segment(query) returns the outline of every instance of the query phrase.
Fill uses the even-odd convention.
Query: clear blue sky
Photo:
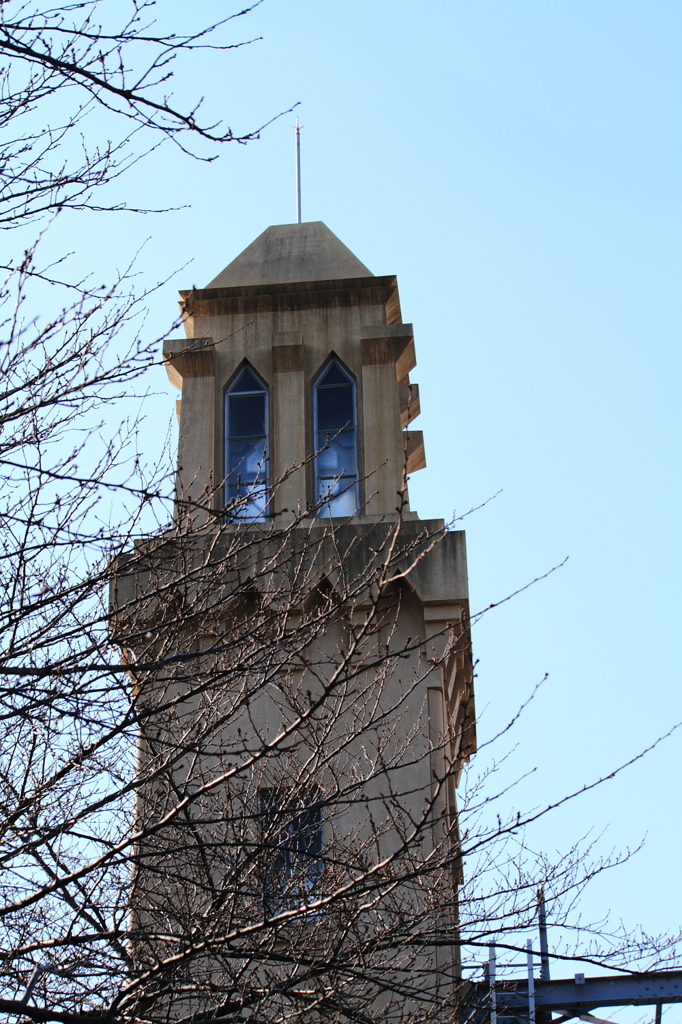
[[[472,606],[479,610],[570,556],[565,567],[486,618],[474,635],[481,737],[489,737],[547,671],[550,679],[518,727],[508,776],[538,767],[515,795],[520,806],[540,804],[617,766],[682,718],[679,647],[680,589],[679,393],[681,170],[680,117],[682,3],[660,0],[324,0],[265,0],[255,12],[235,25],[233,39],[262,35],[264,40],[232,54],[208,56],[177,82],[180,95],[205,95],[207,111],[243,132],[299,100],[303,126],[303,218],[325,221],[375,274],[398,273],[404,320],[414,322],[420,383],[428,468],[412,478],[412,504],[423,517],[451,517],[503,490],[488,507],[467,519]],[[172,281],[152,303],[149,330],[161,334],[174,314],[177,288],[203,285],[269,224],[294,220],[292,115],[286,115],[250,147],[228,147],[214,164],[192,163],[169,147],[127,178],[126,193],[133,204],[189,205],[186,209],[153,217],[75,215],[56,227],[49,245],[76,249],[76,259],[101,270],[120,264],[147,238],[139,266],[149,282],[170,273]],[[679,877],[681,733],[631,770],[542,825],[531,840],[549,851],[568,846],[580,833],[608,826],[603,847],[634,845],[646,834],[646,847],[630,865],[596,883],[583,907],[588,919],[610,908],[629,925],[673,930],[682,923]],[[164,0],[163,14],[181,29],[226,12],[225,0]],[[164,431],[175,399],[159,373],[150,425]]]

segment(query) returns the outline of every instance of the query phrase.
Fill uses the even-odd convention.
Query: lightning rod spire
[[[300,158],[300,125],[299,118],[297,115],[296,119],[295,132],[296,154],[296,199],[297,223],[301,224],[301,181]]]

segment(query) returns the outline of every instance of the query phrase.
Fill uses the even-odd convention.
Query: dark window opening
[[[264,518],[267,510],[268,492],[268,388],[249,366],[245,366],[225,394],[225,501],[234,507],[234,517],[255,520]]]
[[[260,840],[262,847],[262,870],[261,874],[264,912],[270,915],[307,903],[315,898],[322,871],[322,811],[319,802],[319,792],[311,790],[295,796],[283,789],[262,789],[259,794],[260,807],[259,812]]]
[[[314,388],[314,443],[317,454],[315,460],[315,502],[321,503],[317,514],[322,517],[335,516],[345,517],[354,515],[358,511],[359,501],[357,444],[357,406],[355,381],[336,359],[330,362],[316,382]]]

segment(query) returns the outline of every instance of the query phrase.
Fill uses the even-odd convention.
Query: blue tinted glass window
[[[336,360],[333,360],[328,366],[318,381],[318,386],[324,386],[352,384],[352,380],[349,376]]]
[[[263,384],[248,367],[245,367],[230,389],[230,393],[243,392],[249,392],[262,390]]]
[[[318,385],[317,392],[318,430],[338,430],[354,427],[354,385],[349,382],[340,385],[328,386]]]
[[[268,495],[268,390],[263,381],[247,365],[225,393],[225,500],[235,518],[260,519],[266,515]]]
[[[323,847],[322,814],[318,791],[312,789],[293,796],[282,789],[260,790],[259,823],[263,848],[269,852],[267,857],[262,857],[262,884],[265,913],[275,914],[294,905],[304,903],[315,897],[322,870],[321,852]]]
[[[352,516],[357,512],[359,504],[357,445],[357,403],[355,382],[351,376],[335,358],[321,373],[314,387],[314,442],[316,454],[315,461],[315,496],[318,516]]]
[[[255,394],[230,394],[229,409],[229,431],[230,437],[265,437],[266,433],[265,424],[265,415],[266,397],[265,392]]]

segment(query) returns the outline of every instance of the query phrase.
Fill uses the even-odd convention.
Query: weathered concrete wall
[[[143,933],[181,934],[205,918],[219,930],[222,912],[231,925],[260,919],[264,908],[256,868],[245,870],[243,852],[257,845],[260,792],[317,789],[323,797],[324,874],[319,895],[341,889],[364,871],[387,860],[407,843],[408,850],[386,873],[414,875],[368,918],[379,928],[391,914],[417,919],[429,901],[444,904],[442,928],[450,927],[454,881],[418,869],[438,850],[446,850],[455,811],[453,786],[439,784],[465,752],[460,746],[473,714],[466,622],[467,600],[464,536],[444,531],[441,521],[389,523],[380,517],[360,517],[343,525],[323,521],[282,530],[260,523],[209,527],[184,536],[172,531],[120,561],[120,575],[111,593],[118,640],[136,655],[140,704],[150,709],[140,740],[140,774],[151,778],[138,795],[137,824],[160,821],[188,794],[210,787],[182,819],[140,843],[134,895],[136,918]],[[337,611],[321,633],[313,631],[263,669],[261,656],[249,654],[251,636],[290,636],[329,594],[338,596]],[[458,969],[453,946],[414,956],[411,970],[436,976],[443,993],[450,991]],[[309,923],[297,924],[311,949],[337,926],[333,906]],[[397,551],[384,598],[373,605],[376,569],[390,544]],[[334,680],[341,673],[310,720],[297,720]],[[350,662],[345,658],[360,630],[371,619],[371,628]],[[213,907],[216,887],[225,899],[219,914]],[[436,799],[427,821],[423,820],[429,801]],[[453,649],[453,635],[465,640]]]
[[[348,367],[357,384],[359,453],[362,509],[367,514],[383,514],[409,508],[404,483],[408,454],[415,447],[415,432],[404,432],[401,423],[405,407],[404,389],[415,361],[411,326],[400,323],[397,289],[394,278],[367,278],[325,282],[325,289],[318,288],[319,282],[243,288],[215,288],[183,294],[183,320],[189,341],[170,340],[164,346],[171,381],[183,389],[180,449],[190,444],[201,460],[201,479],[211,478],[217,488],[224,475],[224,397],[227,386],[247,360],[269,386],[271,482],[279,480],[294,466],[304,467],[291,474],[274,496],[273,511],[304,509],[313,502],[313,468],[312,383],[332,353]],[[205,373],[206,387],[186,388],[183,382]],[[420,454],[410,462],[412,472],[425,464],[419,435]],[[208,425],[209,378],[213,383],[212,406],[213,425]],[[206,431],[201,442],[197,431],[200,422]],[[412,403],[412,419],[418,412],[418,402]],[[216,506],[222,503],[219,489],[214,497]],[[204,357],[208,348],[213,352],[213,362]],[[184,433],[192,432],[192,441],[185,442]],[[183,473],[189,478],[183,461]]]

